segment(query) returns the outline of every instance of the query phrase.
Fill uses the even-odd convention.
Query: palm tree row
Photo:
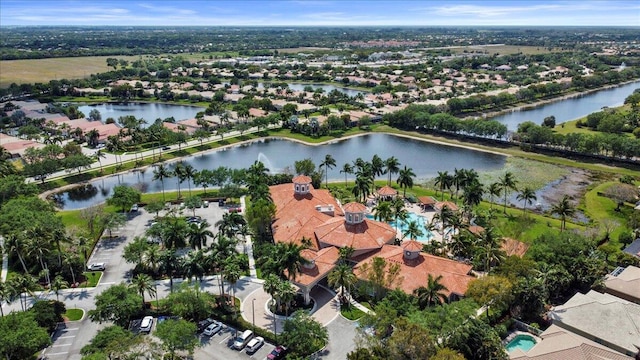
[[[403,196],[406,196],[406,188],[413,188],[415,175],[412,169],[405,166],[400,170],[400,162],[393,156],[383,161],[378,155],[374,155],[370,163],[358,158],[353,162],[353,166],[350,164],[344,164],[341,173],[345,173],[345,185],[347,182],[347,174],[356,174],[354,185],[351,191],[357,201],[364,202],[368,196],[372,194],[374,190],[374,181],[377,176],[388,174],[388,179],[387,184],[391,186],[391,178],[392,174],[399,174],[396,183],[403,188]]]

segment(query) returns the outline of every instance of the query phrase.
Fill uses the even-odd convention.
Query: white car
[[[142,321],[140,325],[140,332],[144,332],[148,333],[151,331],[153,324],[153,319],[155,319],[151,316],[145,316],[142,320]]]
[[[246,347],[246,351],[248,354],[252,354],[256,352],[264,343],[264,339],[261,337],[256,337],[249,341],[249,342]]]
[[[218,322],[219,321],[215,321],[208,326],[207,327],[203,332],[204,335],[208,336],[212,336],[219,332],[222,328],[222,323]]]
[[[130,211],[132,212],[136,212],[140,209],[139,208],[138,204],[133,204]]]
[[[104,271],[106,268],[106,264],[103,262],[99,262],[101,263],[92,263],[87,266],[87,269],[90,271]]]

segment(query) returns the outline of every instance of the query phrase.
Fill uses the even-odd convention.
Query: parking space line
[[[52,356],[61,355],[65,355],[69,353],[70,352],[60,352],[58,353],[54,353],[46,354],[46,356]]]
[[[219,342],[221,344],[228,340],[228,339],[232,337],[232,335],[228,335],[230,336],[225,336],[227,337],[223,338],[223,340]]]
[[[58,337],[57,339],[73,338],[77,337],[75,336],[60,336],[62,337]]]
[[[79,330],[79,327],[75,328],[65,328],[60,331],[74,331]]]
[[[70,346],[73,344],[71,343],[67,344],[61,344],[53,345],[50,347],[57,347]]]

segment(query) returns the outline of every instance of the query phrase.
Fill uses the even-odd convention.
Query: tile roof
[[[311,177],[304,175],[299,175],[295,177],[292,180],[293,183],[311,183],[312,181]]]
[[[379,195],[386,196],[393,196],[398,194],[398,192],[396,190],[389,186],[385,186],[377,190],[377,192]]]
[[[374,250],[394,241],[397,233],[389,224],[381,222],[365,219],[361,222],[356,224],[348,224],[343,217],[334,217],[315,228],[315,235],[317,239],[321,244],[339,247],[352,247],[356,250]]]
[[[510,238],[504,238],[501,248],[507,256],[511,256],[515,255],[516,256],[523,257],[526,252],[530,246],[530,245],[514,239]]]
[[[549,314],[554,324],[585,335],[608,347],[629,355],[638,353],[640,346],[640,305],[632,303],[609,294],[602,294],[592,290],[585,294],[577,293],[563,305],[556,306]]]
[[[629,266],[616,276],[607,275],[604,285],[607,287],[607,292],[616,293],[616,295],[640,304],[640,268],[633,266]]]
[[[339,250],[333,246],[318,250],[308,249],[301,251],[301,255],[306,259],[313,262],[313,265],[309,267],[302,266],[294,281],[298,285],[309,287],[313,285],[318,281],[326,276],[336,265],[336,263],[339,258]]]
[[[640,238],[638,238],[624,249],[623,251],[637,257],[640,257]]]
[[[276,208],[275,220],[272,225],[274,238],[275,242],[293,242],[301,245],[301,239],[304,237],[312,240],[314,246],[317,250],[318,246],[315,242],[314,230],[319,226],[334,216],[316,210],[316,206],[322,206],[331,205],[334,209],[334,215],[344,222],[343,213],[338,203],[328,190],[322,189],[314,189],[311,185],[309,193],[304,196],[294,196],[294,185],[290,183],[270,186],[270,193]]]
[[[366,212],[368,208],[364,205],[360,203],[355,202],[351,202],[349,203],[344,205],[343,208],[345,212],[357,213]]]
[[[401,268],[400,273],[403,278],[399,288],[410,295],[416,289],[427,284],[429,274],[435,277],[442,275],[441,283],[449,290],[443,292],[448,296],[452,293],[464,295],[468,287],[469,282],[475,278],[469,275],[472,266],[442,257],[435,256],[421,252],[417,258],[409,260],[404,258],[404,251],[402,247],[394,245],[386,245],[374,256],[383,258],[388,262],[399,264]],[[361,279],[366,280],[360,269],[364,263],[372,262],[373,256],[358,263],[354,268],[354,273]]]
[[[556,325],[551,325],[548,329],[541,334],[542,341],[538,343],[528,351],[524,352],[519,349],[510,353],[510,359],[515,360],[598,360],[632,360],[632,358],[615,351],[579,335],[559,327]]]
[[[437,202],[430,196],[422,196],[418,197],[418,199],[422,204],[427,205],[433,205]]]
[[[413,240],[409,240],[407,241],[403,241],[402,245],[400,246],[406,251],[413,251],[411,252],[417,251],[421,251],[423,247],[423,244],[417,241]]]
[[[458,207],[455,203],[448,201],[443,201],[441,202],[436,202],[436,204],[434,206],[435,209],[439,211],[440,211],[446,206],[449,210],[454,211],[458,211],[459,208]]]

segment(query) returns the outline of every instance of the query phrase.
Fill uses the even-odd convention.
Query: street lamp
[[[253,298],[252,301],[252,317],[253,327],[255,331],[255,302],[256,298]]]

